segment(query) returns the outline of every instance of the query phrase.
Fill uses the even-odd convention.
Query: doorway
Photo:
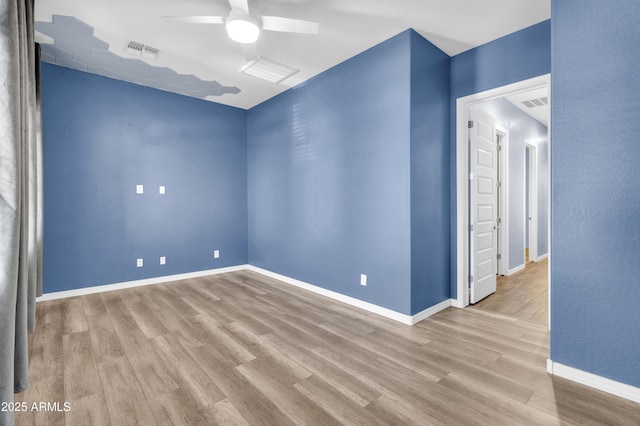
[[[457,104],[456,176],[456,198],[457,202],[456,217],[456,225],[457,235],[456,239],[457,253],[456,262],[457,282],[457,297],[454,303],[455,307],[464,307],[469,305],[470,299],[473,267],[470,263],[470,251],[472,243],[469,238],[470,224],[469,212],[471,211],[469,183],[470,179],[469,168],[470,149],[467,140],[467,110],[472,106],[479,103],[539,89],[548,90],[550,79],[547,75],[458,99]],[[508,250],[505,241],[509,241],[508,234],[514,230],[519,234],[518,238],[525,238],[525,232],[524,222],[519,230],[508,226],[508,214],[500,213],[502,223],[498,231],[499,241],[496,246],[500,252],[501,256],[498,260],[496,272],[506,275],[516,272],[513,268],[509,269],[509,261],[505,259],[512,250]],[[507,202],[509,191],[504,191],[509,182],[506,178],[500,191],[499,205],[503,205]],[[522,257],[522,262],[524,266],[523,240],[518,257]],[[537,230],[536,235],[541,231],[547,233],[547,242],[549,232],[548,227]],[[508,167],[509,161],[500,164],[502,171]],[[549,208],[549,201],[540,204],[540,208]],[[536,150],[535,141],[528,141],[532,148]],[[519,188],[525,189],[523,174],[522,186],[518,183]],[[524,150],[524,141],[520,141],[520,149]],[[520,206],[524,209],[524,198]],[[512,263],[517,261],[513,255]],[[548,129],[545,136],[548,141]],[[547,175],[545,181],[550,182]],[[543,173],[549,173],[548,168]],[[503,191],[507,196],[502,197]],[[548,197],[548,191],[544,196]]]

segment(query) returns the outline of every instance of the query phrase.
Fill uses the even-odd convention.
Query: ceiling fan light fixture
[[[260,31],[260,29],[255,20],[251,16],[245,15],[247,16],[234,17],[227,20],[226,25],[226,29],[228,34],[231,39],[239,43],[253,43],[257,41]]]

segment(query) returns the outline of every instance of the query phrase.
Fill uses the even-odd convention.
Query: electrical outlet
[[[367,284],[367,275],[365,274],[361,274],[360,279],[360,283],[362,286],[366,286]]]
[[[214,250],[214,254],[213,255],[215,259],[219,258],[220,257],[220,253],[219,250]]]
[[[143,186],[144,185],[136,185],[136,194],[143,194],[144,189]]]
[[[143,267],[143,260],[144,259],[141,258],[137,259],[137,267]]]
[[[159,194],[164,195],[166,193],[166,189],[165,186],[159,186]]]
[[[160,259],[160,265],[165,265],[166,263],[166,258],[165,256],[161,256]]]

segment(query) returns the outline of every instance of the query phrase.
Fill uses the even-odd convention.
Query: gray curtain
[[[42,137],[38,78],[37,71],[39,66],[34,38],[33,0],[1,0],[0,5],[0,401],[12,402],[14,392],[20,392],[28,388],[28,333],[35,328],[35,298],[42,293]],[[13,424],[13,416],[11,412],[0,412],[0,424]]]

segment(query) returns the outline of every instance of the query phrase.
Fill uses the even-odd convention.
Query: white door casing
[[[469,130],[470,140],[470,180],[471,184],[470,199],[470,222],[472,226],[470,230],[470,255],[472,275],[470,282],[470,303],[476,303],[496,291],[497,253],[497,166],[497,158],[496,119],[481,111],[472,111],[471,116],[472,126]]]
[[[538,261],[538,251],[537,247],[538,233],[538,187],[537,183],[538,175],[537,148],[535,144],[525,141],[525,149],[529,151],[528,174],[528,202],[529,208],[526,226],[528,227],[529,243],[529,261]]]

